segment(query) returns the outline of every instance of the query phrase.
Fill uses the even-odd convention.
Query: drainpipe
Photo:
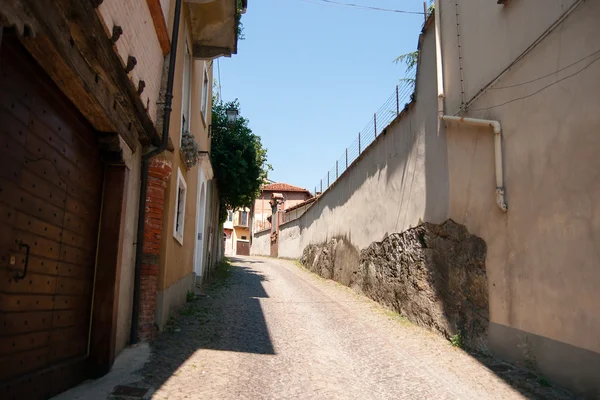
[[[435,0],[434,5],[435,38],[436,50],[436,70],[437,80],[438,102],[438,135],[441,122],[441,120],[444,114],[444,96],[443,64],[441,42],[440,5],[440,0]]]
[[[142,156],[140,194],[138,216],[136,248],[135,273],[134,282],[132,316],[132,324],[130,336],[130,343],[134,344],[138,342],[138,338],[140,298],[141,270],[143,254],[145,213],[149,166],[149,160],[153,157],[161,153],[167,148],[169,136],[169,128],[172,105],[174,77],[180,20],[182,0],[176,0],[172,36],[171,50],[169,60],[167,83],[165,98],[162,137],[160,145]]]
[[[502,146],[501,125],[499,121],[460,117],[444,115],[444,97],[443,64],[441,42],[440,5],[440,0],[435,0],[434,19],[435,17],[436,65],[438,95],[438,135],[441,121],[463,123],[475,126],[486,127],[492,127],[494,134],[495,162],[496,190],[496,204],[503,212],[507,212],[508,209],[505,201],[504,192],[503,167],[502,160]]]
[[[502,161],[502,148],[501,125],[499,121],[470,118],[444,115],[441,116],[441,120],[448,122],[462,123],[474,126],[485,127],[492,127],[494,135],[495,159],[496,191],[496,204],[503,212],[507,212],[507,207],[504,196],[503,166]]]

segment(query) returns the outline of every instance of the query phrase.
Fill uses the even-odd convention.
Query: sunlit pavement
[[[570,398],[568,394],[540,385],[537,377],[490,358],[476,358],[450,345],[445,339],[412,324],[385,310],[375,303],[334,282],[319,278],[289,261],[260,258],[245,257],[233,259],[230,277],[208,290],[207,294],[187,304],[169,324],[152,346],[152,357],[129,386],[143,388],[144,398],[165,399],[468,399]],[[112,394],[109,398],[143,398],[139,397],[121,397]],[[94,398],[91,391],[86,398]]]

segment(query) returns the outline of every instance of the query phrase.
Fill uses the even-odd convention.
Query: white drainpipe
[[[493,128],[494,136],[495,158],[496,191],[496,203],[503,212],[507,212],[507,207],[504,196],[503,166],[502,161],[502,144],[501,125],[499,121],[481,119],[469,118],[445,115],[441,116],[442,121],[450,122],[463,123],[470,125],[484,127],[489,127]]]
[[[436,50],[436,72],[437,80],[438,102],[438,115],[440,119],[443,117],[444,111],[444,91],[443,68],[443,64],[441,44],[441,29],[440,16],[441,12],[440,7],[440,0],[435,0],[434,7],[435,38]],[[439,133],[439,123],[438,125],[438,135]]]

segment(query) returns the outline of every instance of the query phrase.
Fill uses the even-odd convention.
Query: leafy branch
[[[397,64],[405,64],[406,66],[405,74],[409,76],[413,76],[418,63],[419,50],[415,50],[415,51],[403,54],[397,57],[393,61]],[[431,16],[434,11],[435,7],[433,0],[430,0],[430,4],[427,10],[427,17]],[[402,82],[406,82],[410,84],[414,87],[416,82],[415,78],[406,77],[399,80]]]
[[[401,63],[406,65],[405,74],[409,76],[414,76],[414,72],[416,68],[418,61],[419,51],[415,49],[415,51],[403,54],[394,59],[394,62],[397,64]],[[402,82],[406,82],[414,87],[416,81],[415,78],[406,77],[399,80]]]
[[[215,97],[213,101],[212,114],[212,127],[211,160],[219,191],[220,199],[220,221],[224,222],[227,215],[227,209],[235,209],[251,206],[255,198],[259,195],[261,186],[268,172],[272,167],[267,162],[267,150],[263,147],[259,136],[254,134],[248,126],[248,120],[240,116],[231,125],[228,121],[226,110],[230,108],[240,109],[239,100],[226,103]]]
[[[243,32],[244,30],[243,23],[242,25],[241,19],[243,8],[243,4],[242,0],[237,0],[236,5],[236,12],[235,16],[236,20],[235,33],[238,40],[244,40],[245,36]]]

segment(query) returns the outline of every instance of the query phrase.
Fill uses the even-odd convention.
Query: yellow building
[[[223,226],[225,243],[225,255],[231,256],[240,255],[250,255],[250,208],[235,210],[235,211],[229,209],[227,219]]]
[[[92,1],[6,0],[0,7],[0,135],[3,170],[9,171],[0,178],[0,208],[2,215],[0,250],[0,323],[3,337],[0,348],[4,364],[16,366],[0,370],[0,393],[7,398],[46,399],[88,378],[108,372],[116,356],[127,344],[151,338],[165,323],[171,311],[185,302],[187,293],[208,274],[224,252],[218,217],[219,203],[210,160],[211,90],[213,59],[237,53],[238,21],[247,1],[215,0],[208,2],[181,0],[96,0]]]

